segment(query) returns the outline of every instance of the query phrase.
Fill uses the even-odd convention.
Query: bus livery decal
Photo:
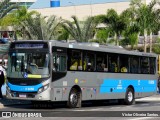
[[[10,83],[8,83],[8,87],[9,86],[11,91],[25,92],[37,92],[40,87],[41,89],[42,85],[43,84],[40,84],[32,86],[24,86],[14,85]]]
[[[122,80],[112,79],[104,79],[103,84],[100,85],[100,93],[115,93],[126,92],[126,88],[130,85],[134,86],[135,93],[136,92],[155,92],[156,90],[156,84],[157,86],[156,80],[126,80],[122,79],[124,80],[120,79]],[[113,91],[110,90],[112,89]]]

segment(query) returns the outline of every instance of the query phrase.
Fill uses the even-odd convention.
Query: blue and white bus
[[[55,41],[33,41],[35,40],[26,41],[16,41],[11,43],[9,48],[8,55],[7,82],[7,87],[6,94],[7,98],[12,99],[26,100],[37,101],[66,101],[68,106],[72,108],[77,107],[81,107],[81,102],[88,100],[104,100],[113,99],[122,100],[129,105],[133,104],[135,99],[138,98],[154,95],[157,91],[157,70],[156,66],[157,62],[157,58],[156,54],[131,51],[128,51],[122,48],[107,46],[102,46],[98,44],[92,43],[66,43]]]

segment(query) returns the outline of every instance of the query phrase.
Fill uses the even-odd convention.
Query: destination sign
[[[15,48],[44,48],[44,44],[30,44],[26,43],[22,43],[20,44],[15,44]]]

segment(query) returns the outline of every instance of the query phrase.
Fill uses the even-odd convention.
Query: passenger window
[[[139,73],[139,57],[133,56],[135,57],[131,56],[133,57],[130,57],[130,72],[133,73]]]
[[[85,69],[85,63],[83,63],[82,58],[82,51],[76,50],[71,50],[70,52],[69,50],[69,55],[70,57],[68,61],[69,65],[69,70],[81,70]]]
[[[118,55],[116,54],[110,54],[109,57],[109,72],[118,72]]]
[[[129,72],[129,65],[128,62],[129,64],[129,59],[127,55],[120,55],[119,60],[120,72],[124,73]]]
[[[145,74],[149,73],[150,69],[149,68],[149,58],[147,57],[141,57],[141,73]]]
[[[155,74],[155,72],[156,66],[155,68],[156,59],[154,58],[150,58],[150,74]]]
[[[88,53],[83,52],[85,53],[84,56],[84,63],[86,63],[86,70],[89,71],[95,71],[95,54],[91,52],[86,52]]]
[[[107,60],[108,62],[108,57],[105,53],[101,53],[97,52],[96,63],[96,70],[102,72],[108,71],[108,63]]]

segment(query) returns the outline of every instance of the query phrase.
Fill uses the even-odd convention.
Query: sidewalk
[[[159,101],[160,103],[160,94],[158,94],[148,97],[146,97],[138,99],[135,100],[138,101]]]

